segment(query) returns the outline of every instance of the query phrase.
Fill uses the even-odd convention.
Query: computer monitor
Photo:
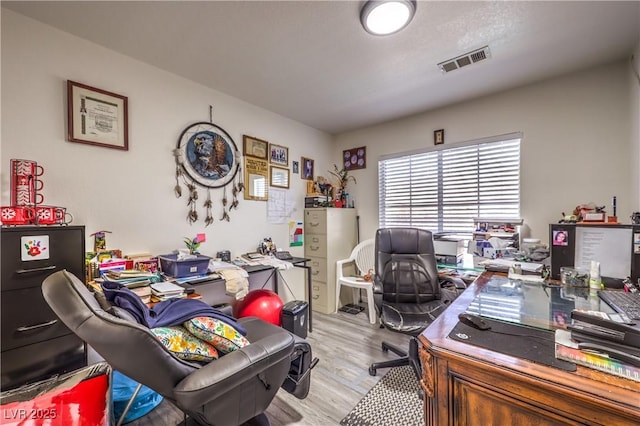
[[[600,223],[602,224],[550,224],[551,278],[560,279],[559,271],[562,266],[580,266],[589,269],[592,260],[600,262],[600,272],[602,280],[607,287],[622,287],[622,280],[630,276],[634,282],[640,277],[640,225],[619,225]]]
[[[622,280],[631,275],[632,243],[632,229],[607,226],[598,226],[590,225],[576,227],[574,266],[590,269],[591,261],[595,261],[600,262],[600,273],[601,277],[611,278],[615,279]]]

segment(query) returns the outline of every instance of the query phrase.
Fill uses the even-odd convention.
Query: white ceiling
[[[2,2],[2,6],[135,58],[326,132],[335,134],[439,107],[603,63],[630,57],[634,47],[640,40],[640,2],[482,1],[419,1],[415,18],[403,31],[389,37],[376,37],[365,32],[359,22],[360,1],[318,1],[154,1],[132,2],[52,1]],[[445,74],[435,64],[488,44],[492,55],[491,59]]]

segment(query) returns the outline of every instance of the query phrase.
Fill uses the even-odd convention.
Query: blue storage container
[[[114,418],[116,422],[119,420],[134,392],[138,383],[121,373],[114,370],[112,373],[112,397]],[[145,386],[142,387],[124,418],[123,423],[128,423],[146,415],[161,403],[163,399],[161,395]]]
[[[198,254],[196,258],[192,259],[180,260],[177,259],[177,254],[158,255],[162,272],[169,276],[178,278],[206,274],[211,257]]]

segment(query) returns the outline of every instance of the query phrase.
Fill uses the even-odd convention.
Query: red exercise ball
[[[237,318],[247,317],[251,316],[260,318],[277,326],[281,326],[281,314],[284,303],[278,294],[270,290],[258,289],[249,292],[245,298],[237,302],[233,308],[234,316]]]

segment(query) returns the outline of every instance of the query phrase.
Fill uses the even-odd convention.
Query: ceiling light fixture
[[[360,16],[361,22],[365,30],[374,35],[389,35],[397,32],[407,26],[414,16],[416,11],[416,0],[368,0],[362,7]]]

